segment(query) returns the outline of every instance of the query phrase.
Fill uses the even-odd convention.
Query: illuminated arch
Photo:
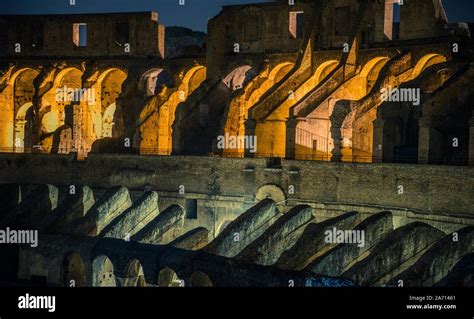
[[[238,89],[242,89],[255,75],[255,71],[252,67],[248,65],[244,65],[236,68],[232,71],[223,79],[223,83],[231,90],[234,91]]]
[[[132,259],[128,264],[126,268],[125,274],[126,278],[124,278],[124,286],[129,287],[145,287],[147,286],[144,274],[143,268],[141,264],[137,259]]]
[[[295,104],[305,97],[308,93],[314,89],[336,68],[339,63],[336,59],[323,62],[308,79],[295,90],[289,94],[288,98],[284,102],[277,106],[273,112],[264,119],[258,121],[255,128],[255,134],[257,137],[257,156],[264,157],[272,156],[273,157],[285,157],[286,153],[286,122],[288,118],[290,110]]]
[[[80,254],[76,252],[66,255],[63,266],[63,273],[64,285],[67,287],[82,287],[86,285],[86,269],[85,264]]]
[[[171,75],[168,72],[161,68],[154,68],[149,70],[148,70],[140,77],[139,84],[139,90],[146,96],[153,96],[159,92],[157,89],[161,88],[163,85],[169,88],[173,86],[172,79]]]
[[[271,71],[268,77],[262,84],[252,91],[250,96],[246,99],[246,108],[247,112],[250,107],[257,103],[261,96],[266,92],[274,85],[280,81],[294,66],[294,63],[287,62],[283,62],[274,67]]]
[[[226,122],[224,130],[224,134],[237,137],[245,135],[245,121],[248,117],[248,111],[259,99],[259,98],[275,84],[279,82],[293,67],[295,63],[288,62],[284,62],[277,65],[270,70],[265,71],[260,75],[251,80],[249,84],[245,88],[243,94],[235,97],[229,104],[228,111],[226,115]],[[239,148],[237,149],[223,149],[223,156],[234,157],[244,157],[244,148]]]
[[[114,270],[114,266],[110,259],[106,256],[102,255],[95,258],[92,265],[93,273],[93,281],[92,285],[95,287],[113,287],[117,286]]]
[[[371,59],[365,63],[358,74],[342,84],[324,101],[305,116],[305,120],[297,123],[295,134],[295,157],[298,159],[307,159],[328,160],[337,158],[343,161],[352,161],[352,152],[353,132],[351,128],[347,128],[343,125],[346,114],[338,109],[337,103],[341,100],[352,101],[357,101],[366,97],[373,88],[378,79],[383,68],[388,62],[390,58],[386,56],[379,56]],[[357,137],[363,138],[365,136],[361,135]]]
[[[172,90],[168,89],[164,90],[147,105],[139,118],[145,119],[143,124],[140,127],[140,154],[170,155],[172,150],[172,127],[175,120],[175,116],[176,110],[179,104],[185,102],[188,98],[202,83],[206,78],[206,67],[198,65],[182,72],[180,84],[177,88]]]
[[[413,69],[411,76],[411,79],[414,79],[418,77],[424,70],[433,65],[445,62],[447,61],[446,57],[442,56],[443,55],[432,53],[434,54],[428,54],[422,57],[417,63]]]
[[[53,81],[53,87],[58,88],[56,87],[61,87],[61,86],[63,82],[67,77],[67,76],[69,73],[73,73],[80,74],[82,78],[83,71],[76,67],[72,67],[72,66],[63,69],[56,74]]]
[[[330,72],[332,72],[339,63],[339,61],[335,60],[330,60],[321,64],[317,69],[314,75],[311,80],[315,81],[317,83],[321,82],[324,78],[328,76]]]
[[[15,129],[16,113],[21,107],[27,103],[32,102],[35,92],[34,79],[39,75],[39,71],[35,68],[27,67],[19,67],[10,67],[8,72],[3,75],[7,79],[0,95],[0,104],[2,108],[0,116],[0,151],[15,151],[15,143],[16,139],[15,134]]]
[[[19,108],[15,117],[14,134],[14,140],[13,144],[15,152],[24,152],[32,147],[32,131],[34,118],[33,113],[32,102],[28,102]]]
[[[267,184],[269,185],[264,185],[259,188],[256,193],[255,198],[256,202],[259,202],[265,199],[269,198],[276,202],[276,203],[280,203],[285,202],[286,198],[286,196],[283,190],[279,186],[271,184]]]
[[[167,267],[160,270],[158,278],[158,287],[178,287],[183,286],[183,280],[179,279],[175,271],[168,267]]]

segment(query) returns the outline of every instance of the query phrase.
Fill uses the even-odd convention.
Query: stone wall
[[[380,164],[358,164],[328,163],[305,161],[282,161],[281,166],[272,166],[270,159],[241,159],[175,156],[167,157],[149,157],[145,156],[93,154],[85,161],[76,161],[73,156],[30,154],[1,154],[0,159],[0,183],[37,184],[52,184],[57,186],[80,185],[87,185],[93,188],[107,188],[119,185],[125,186],[131,190],[149,188],[176,199],[194,198],[200,201],[212,200],[217,202],[229,200],[236,206],[254,203],[257,191],[264,185],[271,185],[283,189],[289,205],[301,202],[350,204],[355,205],[399,208],[440,215],[473,217],[474,199],[471,194],[474,184],[474,168],[468,167]],[[161,209],[167,208],[160,203]]]
[[[158,14],[154,12],[142,12],[140,13],[86,14],[62,15],[20,16],[6,15],[0,16],[0,39],[5,40],[0,43],[0,55],[12,57],[35,57],[54,56],[58,57],[139,56],[159,56],[164,57],[164,26],[158,23]],[[86,24],[86,46],[79,46],[73,41],[78,39],[74,34],[74,28],[79,24]],[[125,51],[126,42],[131,46],[129,52]],[[21,47],[18,53],[18,43]]]

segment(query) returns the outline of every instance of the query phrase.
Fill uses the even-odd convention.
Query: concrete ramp
[[[474,253],[474,226],[469,226],[456,232],[457,238],[452,234],[449,234],[440,239],[421,256],[417,263],[390,281],[390,285],[398,285],[398,280],[403,280],[404,286],[432,286],[441,280],[450,273],[457,263],[465,256]]]
[[[177,238],[169,244],[174,247],[187,250],[198,250],[206,246],[209,242],[209,232],[207,228],[202,227],[198,227],[188,232]]]
[[[316,223],[308,225],[296,242],[290,249],[282,253],[280,257],[274,265],[280,268],[291,270],[301,270],[303,269],[316,258],[335,245],[326,242],[326,237],[325,232],[333,229],[334,228],[342,230],[352,229],[353,226],[360,221],[360,215],[356,212],[350,212],[328,220],[321,223]]]
[[[276,203],[270,199],[264,199],[256,205],[252,207],[233,221],[207,246],[203,249],[208,253],[227,257],[233,257],[237,255],[246,247],[260,236],[271,226],[278,216],[278,212],[276,209]]]
[[[386,284],[383,277],[391,277],[395,273],[404,267],[405,263],[415,261],[417,257],[421,253],[429,246],[441,238],[444,233],[426,224],[419,222],[415,222],[399,228],[392,232],[383,240],[373,248],[367,257],[354,265],[347,271],[342,274],[342,276],[351,279],[361,286],[382,285]]]
[[[67,225],[85,216],[86,213],[91,209],[95,202],[94,195],[91,189],[87,186],[84,186],[77,190],[76,189],[76,194],[69,195],[64,198],[55,210],[42,221],[40,229],[48,233],[62,232]]]
[[[355,260],[369,250],[393,230],[393,225],[392,214],[389,212],[382,212],[369,217],[356,226],[354,230],[359,231],[363,231],[364,237],[364,244],[361,248],[358,244],[350,243],[345,243],[339,244],[335,247],[316,259],[306,267],[305,272],[335,277],[340,276],[343,271]]]
[[[128,238],[134,235],[142,229],[155,218],[159,215],[158,198],[158,193],[151,191],[143,194],[131,207],[126,210],[103,229],[99,236],[120,239]]]
[[[185,212],[182,206],[176,205],[172,205],[162,212],[144,227],[133,236],[131,238],[132,241],[137,241],[142,243],[155,244],[167,244],[164,241],[164,237],[166,233],[172,230],[177,227],[181,228],[183,224],[185,216]]]
[[[71,224],[70,229],[74,234],[81,235],[97,236],[110,222],[130,207],[131,207],[132,203],[128,189],[124,187],[118,186],[110,189],[102,196],[86,214],[83,218],[80,219],[77,223]]]
[[[303,232],[305,228],[313,219],[312,208],[306,205],[298,205],[282,216],[272,225],[258,238],[245,248],[237,257],[242,260],[249,263],[255,263],[263,265],[270,265],[274,264],[283,252],[293,246]]]

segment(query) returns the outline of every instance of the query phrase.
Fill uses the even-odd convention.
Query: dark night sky
[[[73,6],[68,5],[70,0],[0,0],[0,14],[34,14],[57,13],[88,13],[111,12],[144,11],[158,11],[161,22],[168,26],[175,25],[184,26],[196,30],[205,31],[208,19],[216,15],[220,10],[222,5],[262,2],[270,2],[270,0],[186,0],[186,6],[178,6],[179,0],[75,0],[77,5]],[[468,22],[474,22],[474,0],[443,0],[450,22],[455,22],[459,21]]]

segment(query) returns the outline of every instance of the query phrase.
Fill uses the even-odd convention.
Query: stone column
[[[372,158],[372,162],[375,163],[379,163],[383,162],[383,131],[384,121],[381,119],[376,119],[373,123],[373,137]]]
[[[331,130],[331,136],[333,140],[334,145],[333,149],[331,153],[331,161],[338,162],[342,160],[342,142],[341,128],[336,126],[332,126],[330,130]]]
[[[428,164],[432,162],[443,162],[443,155],[441,147],[442,135],[434,126],[433,122],[431,118],[425,116],[420,118],[419,123],[419,133],[418,156],[418,164]]]
[[[286,123],[286,149],[285,151],[287,160],[288,159],[295,159],[296,157],[296,130],[298,125],[298,121],[296,117],[290,117]]]

